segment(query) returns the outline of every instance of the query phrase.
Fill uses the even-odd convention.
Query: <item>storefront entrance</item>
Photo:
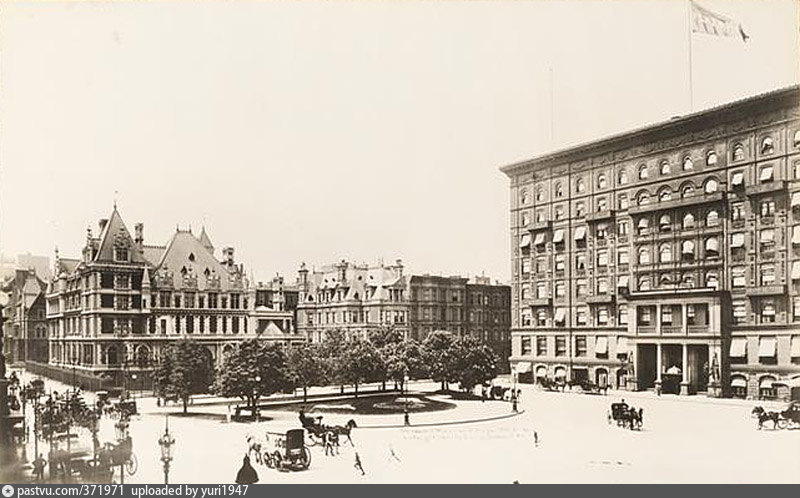
[[[655,387],[655,381],[657,377],[656,344],[639,344],[637,347],[637,355],[636,376],[639,390],[651,389]]]

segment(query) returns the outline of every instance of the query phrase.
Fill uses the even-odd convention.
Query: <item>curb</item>
[[[524,409],[516,413],[512,413],[503,415],[478,419],[471,419],[452,421],[438,422],[422,423],[410,425],[407,426],[402,424],[392,425],[359,425],[356,429],[378,429],[401,428],[407,428],[430,427],[467,424],[484,422],[507,419],[519,416],[525,413]]]

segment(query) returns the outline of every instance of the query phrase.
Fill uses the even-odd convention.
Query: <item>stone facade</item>
[[[5,313],[8,320],[5,325],[5,353],[7,360],[13,364],[21,364],[28,361],[48,362],[48,346],[46,316],[45,295],[46,283],[37,276],[37,271],[31,267],[27,269],[17,269],[14,276],[4,284],[2,291],[9,294],[9,303]]]

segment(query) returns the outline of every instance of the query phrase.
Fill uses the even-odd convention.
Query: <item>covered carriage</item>
[[[261,459],[266,466],[284,471],[291,470],[305,470],[309,468],[311,461],[311,453],[309,449],[305,444],[305,429],[291,429],[284,433],[274,432],[266,432],[266,443],[262,449]]]

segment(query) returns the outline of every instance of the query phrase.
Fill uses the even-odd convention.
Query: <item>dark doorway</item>
[[[572,375],[573,381],[582,382],[587,381],[589,377],[588,370],[587,368],[572,368]]]
[[[656,377],[656,348],[655,344],[639,344],[637,347],[637,362],[636,371],[639,390],[654,388]]]

